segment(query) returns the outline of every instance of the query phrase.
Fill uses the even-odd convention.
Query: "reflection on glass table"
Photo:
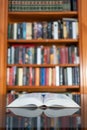
[[[13,130],[14,128],[19,130],[73,130],[71,129],[79,130],[81,126],[81,118],[80,109],[76,108],[62,108],[56,109],[58,108],[54,109],[53,108],[51,109],[46,108],[48,109],[43,109],[37,108],[39,109],[20,108],[10,108],[6,110],[6,130]]]

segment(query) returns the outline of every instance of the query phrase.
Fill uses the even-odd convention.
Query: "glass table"
[[[81,110],[76,108],[70,109],[72,108],[66,109],[67,108],[53,109],[37,109],[21,108],[9,108],[11,109],[6,109],[6,120],[5,122],[6,126],[6,130],[15,130],[13,129],[18,130],[80,130],[81,128]]]
[[[72,108],[74,109],[68,109],[63,108],[59,109],[35,109],[23,108],[19,108],[15,109],[15,108],[6,109],[6,97],[4,96],[0,96],[0,130],[84,130],[82,129],[87,130],[87,94],[81,96],[85,98],[83,98],[84,104],[82,104],[80,109]]]

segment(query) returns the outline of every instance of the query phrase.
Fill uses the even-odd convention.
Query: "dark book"
[[[43,23],[39,22],[37,24],[37,37],[38,39],[42,39],[42,24]]]
[[[9,23],[11,24],[8,24],[8,37],[9,39],[13,39],[13,35],[14,29],[13,24]]]
[[[26,53],[25,55],[26,51],[26,47],[23,46],[22,55],[22,61],[24,65],[25,63],[25,57]]]
[[[67,70],[66,68],[63,68],[63,85],[68,85],[68,81]]]
[[[80,84],[80,80],[79,75],[80,77],[80,71],[79,67],[75,67],[74,70],[75,68],[75,76],[74,74],[75,78],[75,85],[79,85]]]
[[[32,80],[32,84],[34,87],[35,83],[35,68],[32,68],[32,77],[33,75]]]
[[[77,0],[71,0],[71,11],[77,11]]]
[[[37,22],[33,22],[32,25],[33,23],[32,28],[32,35],[33,39],[37,39],[38,37],[38,26]]]
[[[22,61],[23,56],[22,58],[23,54],[23,46],[19,46],[19,64],[23,64],[23,59]]]
[[[70,45],[68,48],[68,63],[72,63],[72,47]]]
[[[23,67],[23,85],[25,86],[27,81],[27,77],[26,76],[27,72],[27,68],[25,67]]]
[[[22,38],[25,39],[26,39],[26,23],[24,21],[22,24]]]
[[[43,39],[47,39],[48,37],[48,32],[47,27],[48,29],[48,23],[45,21],[43,22],[42,23],[43,35]]]
[[[52,39],[52,22],[48,22],[47,25],[47,37],[48,39]]]
[[[59,85],[64,85],[63,82],[64,69],[65,68],[61,67],[59,69]]]
[[[17,23],[17,39],[21,39],[21,23]]]
[[[15,77],[15,85],[18,85],[18,67],[16,68]]]
[[[25,54],[25,64],[28,64],[29,62],[29,58],[28,49],[30,48],[26,47]]]
[[[31,68],[27,67],[26,70],[26,85],[29,85],[29,77],[30,79],[29,74],[29,69]]]
[[[14,58],[15,64],[18,64],[19,62],[19,47],[17,45],[15,48],[15,57]]]
[[[69,21],[69,38],[71,38],[73,37],[72,34],[73,36],[72,31],[72,21]]]

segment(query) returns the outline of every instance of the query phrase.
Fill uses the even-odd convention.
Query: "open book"
[[[9,110],[14,114],[18,116],[27,117],[38,117],[39,116],[43,113],[48,117],[57,117],[68,116],[72,115],[78,111],[80,109],[78,108],[66,108],[52,109],[54,108],[50,109],[52,108],[42,109],[38,108],[34,109],[26,108],[8,108],[8,110]]]
[[[24,94],[19,97],[16,99],[6,107],[38,107],[36,108],[44,107],[44,106],[48,108],[53,107],[61,107],[59,108],[64,107],[71,107],[72,109],[72,107],[76,108],[74,107],[79,108],[80,106],[78,104],[65,94],[50,93],[27,93],[29,94]]]

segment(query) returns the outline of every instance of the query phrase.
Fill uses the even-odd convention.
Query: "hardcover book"
[[[43,107],[48,108],[74,108],[72,107],[77,108],[81,107],[78,105],[78,104],[65,94],[49,93],[27,93],[20,96],[20,97],[15,100],[10,104],[6,107],[22,107],[37,108],[45,108]]]

